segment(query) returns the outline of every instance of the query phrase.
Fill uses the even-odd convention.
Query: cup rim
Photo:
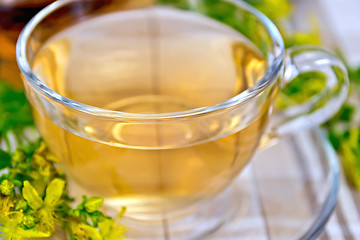
[[[56,1],[46,7],[33,17],[20,33],[16,47],[16,56],[19,68],[25,79],[33,87],[48,98],[77,111],[95,116],[109,118],[135,120],[168,120],[189,117],[194,117],[221,110],[230,108],[237,105],[245,102],[261,93],[275,81],[282,66],[284,55],[284,43],[279,31],[273,22],[262,13],[243,1],[231,0],[223,0],[232,3],[244,9],[254,15],[264,25],[271,40],[274,52],[273,59],[267,59],[269,66],[268,70],[260,80],[253,86],[230,98],[215,104],[183,111],[163,113],[133,113],[110,110],[89,105],[75,101],[60,94],[43,84],[37,76],[32,71],[27,58],[26,50],[30,35],[41,21],[56,10],[70,3],[78,1],[79,0],[64,0],[60,1]]]

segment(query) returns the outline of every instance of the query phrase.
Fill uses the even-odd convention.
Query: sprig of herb
[[[0,178],[0,237],[7,239],[24,239],[50,237],[60,227],[67,231],[72,240],[79,239],[108,240],[123,239],[126,228],[105,215],[99,211],[103,203],[103,198],[95,197],[88,198],[84,195],[82,201],[74,210],[70,205],[72,200],[69,196],[66,187],[66,177],[55,165],[55,158],[49,151],[43,141],[38,141],[17,149],[14,153],[10,154],[1,150],[1,159],[2,165],[0,169],[3,173]]]
[[[349,183],[356,189],[360,190],[360,126],[359,109],[356,103],[358,103],[360,98],[360,67],[355,69],[348,66],[348,69],[350,81],[350,96],[344,105],[336,115],[330,120],[324,126],[328,133],[329,139],[332,144],[338,153],[344,170],[345,175]]]
[[[103,214],[100,210],[103,204],[103,199],[98,197],[89,197],[83,196],[82,201],[75,209],[71,207],[72,200],[68,194],[65,174],[56,166],[57,159],[49,150],[42,140],[30,141],[23,132],[26,128],[34,126],[30,108],[23,91],[15,90],[4,82],[0,82],[0,125],[0,143],[5,142],[6,148],[0,150],[0,239],[15,240],[50,237],[61,228],[67,232],[71,240],[83,240],[87,239],[100,240],[108,240],[123,239],[126,228],[111,218]],[[17,147],[15,152],[11,152],[15,147],[10,138],[11,133],[15,138]]]
[[[30,106],[23,91],[21,90],[16,90],[9,85],[5,82],[0,80],[0,142],[3,141],[7,144],[7,149],[10,149],[10,143],[9,134],[13,133],[16,139],[20,144],[27,141],[26,135],[24,133],[24,129],[30,127],[34,126],[34,124],[31,112]]]

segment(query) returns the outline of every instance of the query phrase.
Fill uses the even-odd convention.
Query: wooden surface
[[[315,132],[302,132],[294,136],[290,136],[281,140],[278,144],[268,149],[258,152],[252,162],[240,176],[237,180],[236,184],[243,188],[245,184],[247,189],[243,189],[244,196],[249,198],[249,202],[245,202],[243,212],[237,215],[235,219],[209,239],[214,240],[227,239],[231,240],[240,239],[287,239],[301,239],[310,228],[318,221],[316,220],[320,215],[324,216],[324,212],[322,208],[327,201],[328,195],[332,187],[330,179],[331,178],[329,160],[323,144]],[[341,230],[334,234],[335,239],[342,239]],[[240,196],[239,201],[242,200]]]

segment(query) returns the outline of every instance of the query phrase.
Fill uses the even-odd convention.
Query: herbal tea
[[[234,96],[255,84],[264,75],[266,61],[260,53],[240,34],[222,24],[199,15],[165,8],[151,8],[102,15],[87,19],[75,24],[51,37],[37,54],[32,64],[32,69],[47,86],[70,99],[89,105],[112,110],[131,113],[164,113],[184,111],[218,103]],[[80,137],[76,132],[72,133],[62,129],[35,110],[35,116],[39,130],[53,151],[63,162],[65,170],[85,190],[95,195],[100,195],[106,198],[106,203],[115,206],[127,205],[130,211],[150,212],[167,211],[183,206],[217,193],[223,189],[246,165],[256,148],[267,121],[271,98],[264,105],[257,119],[236,133],[228,132],[227,125],[215,124],[193,125],[189,122],[181,122],[171,127],[165,127],[160,123],[132,125],[121,121],[109,125],[107,133],[103,133],[104,139],[110,137],[114,141],[100,141],[91,136],[97,131],[95,122],[79,127],[79,131],[86,132],[87,138]],[[210,138],[208,133],[216,130],[221,133],[217,138]]]

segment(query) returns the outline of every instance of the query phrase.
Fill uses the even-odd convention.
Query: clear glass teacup
[[[50,5],[33,18],[20,35],[17,47],[17,58],[23,77],[27,95],[32,104],[38,130],[51,149],[62,162],[63,167],[80,192],[104,197],[106,208],[117,211],[123,206],[127,207],[125,218],[131,230],[129,236],[142,236],[148,239],[159,238],[163,233],[155,226],[166,223],[169,228],[168,234],[175,239],[190,239],[203,237],[215,230],[231,217],[242,198],[231,191],[231,182],[247,164],[260,144],[266,145],[269,140],[294,131],[318,125],[333,115],[341,105],[347,95],[348,81],[345,68],[339,59],[326,50],[315,47],[298,47],[285,52],[282,38],[273,23],[263,15],[243,2],[232,0],[140,0],[136,1],[116,0],[62,0]],[[309,71],[322,72],[327,79],[324,89],[306,102],[281,111],[272,110],[279,89],[300,74]]]

